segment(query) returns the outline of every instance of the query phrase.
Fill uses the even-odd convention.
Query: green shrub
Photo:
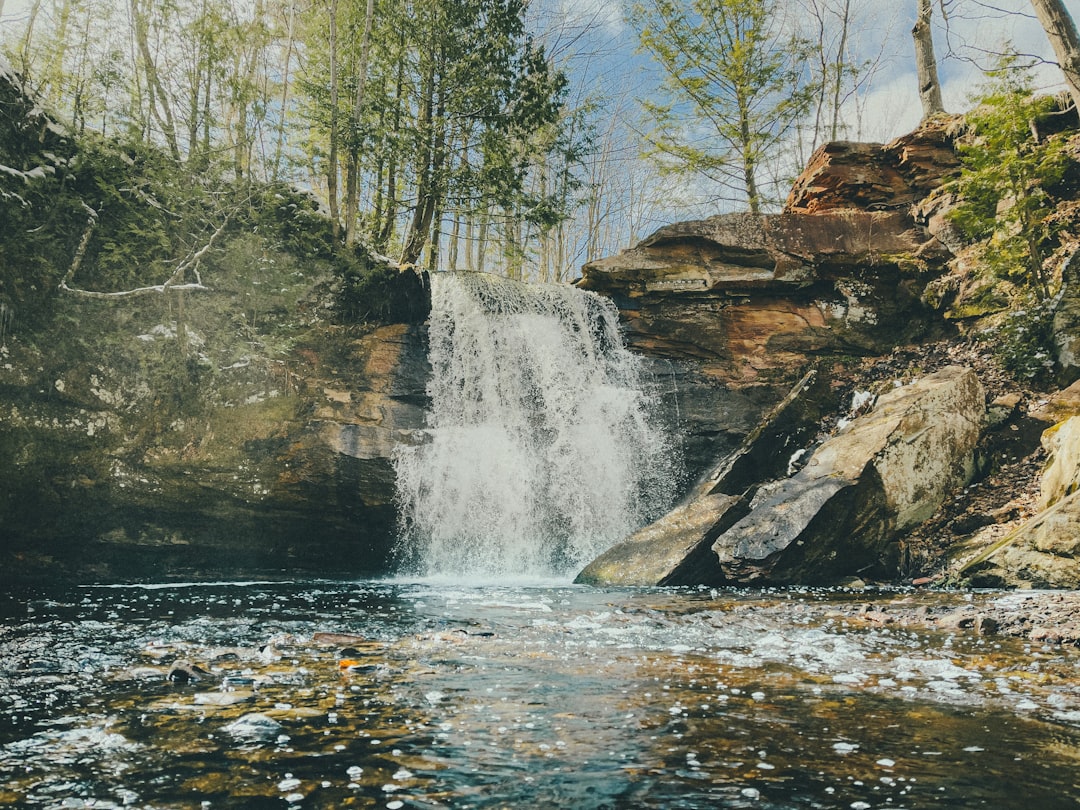
[[[1050,298],[1055,281],[1044,271],[1044,262],[1056,233],[1050,217],[1056,203],[1047,190],[1060,183],[1070,164],[1060,135],[1037,141],[1032,131],[1032,122],[1047,113],[1054,100],[1033,97],[1030,77],[1013,56],[1004,58],[998,69],[989,73],[990,82],[975,111],[966,116],[970,134],[968,141],[957,146],[963,165],[955,187],[962,201],[949,218],[970,241],[982,241],[980,260],[989,273],[1032,290],[1040,299]]]

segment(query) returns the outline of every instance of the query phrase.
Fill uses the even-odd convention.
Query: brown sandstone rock
[[[627,340],[632,348],[653,356],[701,361],[704,373],[732,387],[769,383],[777,402],[814,356],[886,351],[898,342],[914,340],[928,329],[927,310],[919,301],[918,282],[906,274],[908,265],[943,262],[944,249],[901,212],[839,211],[820,215],[792,213],[773,216],[724,215],[662,228],[630,250],[586,265],[579,286],[609,294],[619,306],[628,325]]]
[[[826,143],[816,150],[795,182],[786,202],[784,211],[817,214],[841,209],[876,210],[905,210],[925,197],[959,167],[959,161],[953,149],[953,132],[959,118],[939,118],[925,124],[915,131],[895,139],[888,144],[849,142],[845,141]]]

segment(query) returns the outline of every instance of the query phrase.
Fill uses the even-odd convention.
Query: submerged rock
[[[276,739],[284,728],[281,724],[265,714],[254,712],[242,716],[222,727],[223,731],[239,741],[272,741]]]
[[[210,672],[197,664],[186,661],[177,661],[172,666],[167,675],[167,680],[181,685],[199,681],[210,676]]]

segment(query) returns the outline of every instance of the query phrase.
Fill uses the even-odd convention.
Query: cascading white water
[[[432,276],[432,309],[429,323],[430,395],[426,442],[400,450],[395,461],[401,522],[400,556],[410,573],[484,579],[515,576],[559,577],[571,573],[671,504],[681,469],[679,455],[654,416],[655,400],[645,390],[640,360],[625,348],[618,332],[617,311],[608,299],[567,286],[528,285],[484,274],[442,273]]]

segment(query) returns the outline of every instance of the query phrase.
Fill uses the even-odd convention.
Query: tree
[[[914,40],[918,85],[924,120],[945,112],[938,75],[931,28],[932,0],[918,0],[916,23],[911,31]]]
[[[1080,38],[1075,23],[1062,0],[1031,0],[1033,8],[1040,23],[1046,32],[1064,76],[1071,98],[1076,109],[1080,111]]]
[[[426,0],[417,3],[413,58],[406,68],[414,77],[416,114],[412,126],[412,175],[416,199],[401,252],[402,263],[415,263],[427,245],[436,250],[441,238],[441,220],[448,207],[468,213],[490,211],[493,205],[507,211],[527,200],[525,178],[542,153],[541,144],[531,137],[559,119],[566,77],[549,65],[542,47],[537,47],[525,32],[522,20],[525,4],[522,0],[469,0],[465,2]],[[538,209],[534,201],[522,205],[528,216]]]
[[[345,241],[348,246],[354,244],[358,225],[357,221],[360,179],[360,152],[362,140],[361,128],[366,98],[366,92],[371,44],[371,36],[374,13],[374,0],[367,0],[365,9],[363,30],[355,81],[356,88],[350,121],[346,174]]]
[[[998,276],[1033,290],[1042,301],[1050,298],[1052,280],[1045,271],[1046,247],[1054,235],[1048,216],[1055,204],[1046,191],[1060,182],[1068,164],[1060,137],[1038,142],[1032,134],[1031,120],[1050,111],[1051,98],[1034,98],[1029,75],[1017,67],[1016,56],[1006,56],[999,67],[989,73],[990,83],[978,107],[966,119],[972,134],[969,143],[958,145],[963,167],[955,187],[962,201],[950,218],[971,239],[985,240],[982,256],[983,263]]]
[[[657,128],[648,136],[654,155],[670,170],[685,174],[700,174],[720,184],[729,193],[741,194],[755,214],[771,201],[770,191],[762,189],[759,176],[764,164],[779,157],[796,125],[810,109],[812,90],[799,66],[806,55],[805,42],[787,35],[779,3],[774,0],[692,0],[687,5],[676,0],[646,0],[633,6],[630,18],[639,32],[641,46],[652,55],[664,71],[663,87],[670,99],[662,102],[643,102]]]
[[[797,15],[800,34],[806,41],[808,54],[806,68],[810,73],[809,85],[814,89],[811,115],[800,127],[797,145],[797,164],[804,167],[815,149],[823,143],[849,137],[859,138],[861,134],[859,102],[883,64],[887,38],[870,30],[884,15],[882,5],[872,5],[865,0],[795,0],[794,9]],[[888,16],[897,15],[894,8]]]
[[[338,0],[329,0],[329,40],[328,44],[329,62],[329,90],[330,94],[329,147],[326,172],[328,197],[331,222],[335,245],[338,241],[340,226],[338,188],[338,175],[339,165],[338,156],[340,135],[339,124],[339,84]]]

